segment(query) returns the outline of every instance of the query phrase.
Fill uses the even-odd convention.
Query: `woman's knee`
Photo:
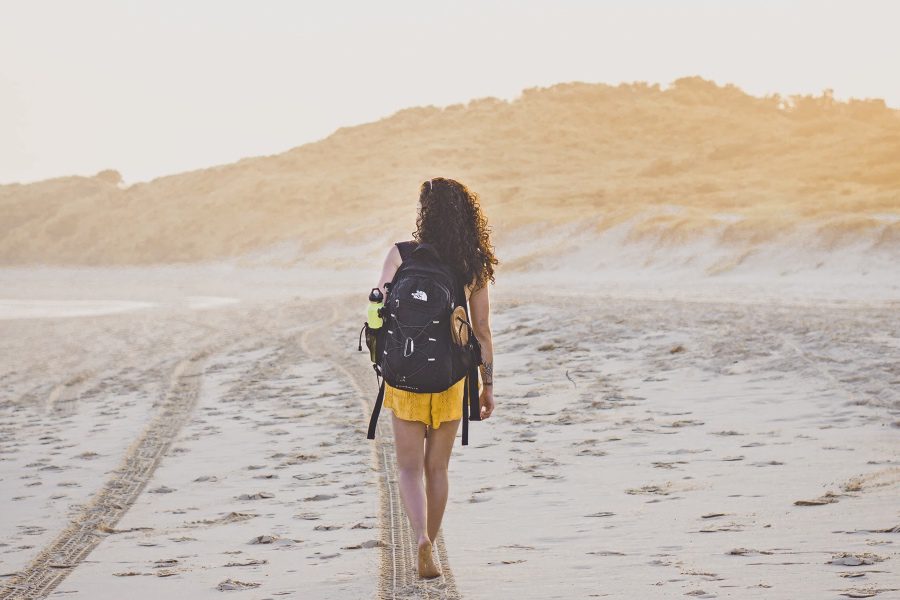
[[[448,465],[446,461],[440,460],[441,461],[434,460],[432,461],[426,461],[424,470],[426,478],[431,479],[446,478],[448,475]]]
[[[398,475],[404,478],[421,479],[423,476],[423,469],[422,465],[402,465],[398,464],[397,467]]]
[[[422,477],[424,469],[424,457],[420,451],[417,456],[414,452],[401,452],[398,448],[396,467],[399,475],[406,477]]]
[[[421,450],[408,448],[398,448],[396,450],[396,465],[398,473],[402,476],[407,477],[422,477],[425,465],[424,454]]]

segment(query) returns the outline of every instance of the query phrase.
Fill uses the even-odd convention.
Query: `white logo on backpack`
[[[421,290],[417,290],[411,294],[412,297],[418,300],[425,301],[427,301],[427,293]]]

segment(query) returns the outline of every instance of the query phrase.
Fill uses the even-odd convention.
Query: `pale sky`
[[[681,76],[699,75],[721,84],[732,83],[750,93],[817,94],[830,87],[836,98],[883,98],[891,107],[900,108],[900,1],[683,0],[562,1],[490,0],[444,2],[400,1],[252,1],[0,0],[0,183],[25,182],[65,175],[90,175],[107,168],[120,170],[127,184],[258,155],[274,154],[326,137],[339,127],[374,121],[410,106],[442,106],[488,96],[512,100],[526,88],[573,81],[615,83],[642,81],[667,85]]]

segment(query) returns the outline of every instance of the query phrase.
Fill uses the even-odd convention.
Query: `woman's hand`
[[[482,420],[486,419],[490,417],[495,407],[493,395],[493,385],[488,386],[484,386],[481,392],[479,400],[480,404],[480,415]]]

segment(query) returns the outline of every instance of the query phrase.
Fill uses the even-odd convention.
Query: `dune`
[[[91,177],[62,177],[36,183],[0,186],[0,265],[139,265],[251,258],[257,262],[347,268],[360,255],[347,248],[373,249],[409,236],[420,181],[439,174],[463,181],[478,193],[493,226],[495,243],[507,269],[525,271],[555,256],[559,265],[568,253],[542,242],[528,231],[578,232],[578,246],[601,246],[613,262],[626,261],[631,248],[678,247],[698,259],[715,252],[716,273],[727,272],[739,257],[779,244],[812,257],[812,265],[841,252],[859,252],[856,262],[870,264],[873,253],[892,263],[900,251],[900,112],[875,99],[836,101],[828,90],[820,96],[752,96],[735,87],[687,76],[665,88],[641,82],[615,86],[575,82],[527,89],[512,102],[487,97],[443,107],[408,108],[376,122],[341,128],[326,138],[276,155],[246,158],[235,163],[176,174],[126,186],[112,168]],[[617,225],[628,229],[615,243],[601,243]]]

